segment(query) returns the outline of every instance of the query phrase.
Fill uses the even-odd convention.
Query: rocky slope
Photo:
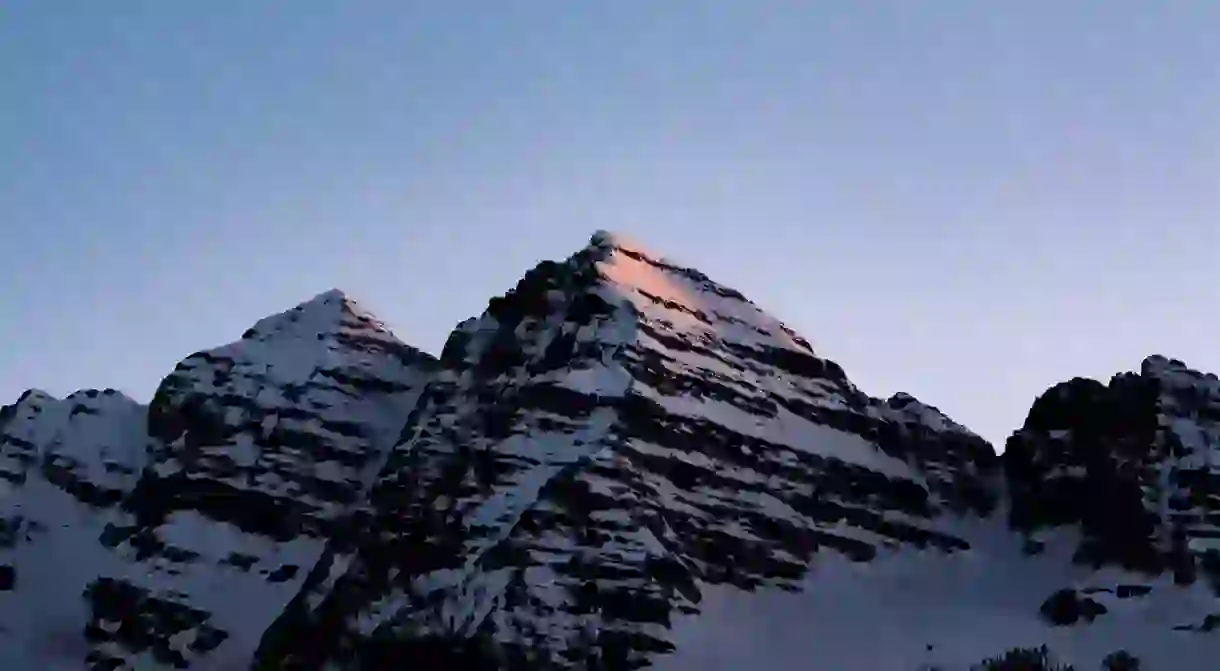
[[[1220,562],[1213,453],[1220,447],[1220,384],[1178,362],[1157,356],[1106,384],[1077,378],[1039,397],[1000,459],[984,440],[907,393],[877,400],[856,388],[842,369],[734,290],[611,233],[598,233],[570,259],[541,263],[479,316],[457,325],[438,360],[404,344],[337,290],[260,321],[235,343],[189,356],[165,379],[147,408],[111,390],[78,392],[62,400],[32,391],[0,412],[0,669],[321,669],[326,668],[737,669],[760,663],[775,669],[961,669],[1012,646],[1049,646],[1083,669],[1129,645],[1155,668],[1210,669],[1220,646],[1207,632],[1220,621],[1211,584]]]

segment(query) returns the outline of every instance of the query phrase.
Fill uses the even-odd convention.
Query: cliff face
[[[612,233],[599,233],[567,260],[541,263],[478,316],[456,326],[438,360],[404,344],[352,300],[334,290],[260,321],[233,343],[186,357],[164,380],[147,407],[112,390],[77,392],[61,400],[33,390],[0,411],[0,669],[333,669],[440,668],[736,670],[758,664],[770,668],[964,669],[1009,647],[1047,644],[1084,669],[1121,647],[1133,648],[1155,668],[1209,669],[1220,652],[1213,581],[1220,576],[1220,493],[1213,455],[1220,446],[1220,382],[1161,356],[1107,383],[1074,378],[1042,394],[1000,458],[974,433],[910,394],[871,398],[799,335],[730,288]]]
[[[1078,525],[1082,536],[1076,559],[1097,566],[1110,562],[1149,572],[1172,570],[1181,582],[1193,581],[1200,566],[1212,573],[1220,566],[1220,503],[1215,454],[1220,447],[1220,383],[1215,376],[1192,370],[1179,361],[1153,355],[1143,362],[1139,372],[1118,374],[1107,384],[1079,378],[1052,388],[1036,401],[1023,428],[1010,438],[1004,457],[1013,500],[1011,519],[1015,528],[1031,533],[1042,526]]]

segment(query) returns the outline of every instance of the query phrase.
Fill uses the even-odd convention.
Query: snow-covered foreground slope
[[[1074,664],[1077,671],[1096,670],[1107,655],[1123,648],[1141,658],[1144,670],[1210,670],[1220,662],[1220,636],[1173,628],[1195,624],[1216,610],[1216,597],[1209,587],[1200,584],[1183,589],[1166,576],[1152,577],[1111,568],[1098,571],[1072,564],[1071,555],[1077,540],[1069,531],[1048,535],[1046,552],[1034,557],[1023,555],[1019,537],[988,521],[959,521],[958,533],[972,544],[971,550],[950,554],[917,549],[887,552],[872,562],[856,563],[836,554],[821,555],[798,593],[774,591],[753,594],[722,587],[705,590],[700,616],[680,621],[675,628],[676,652],[657,661],[657,671],[733,671],[756,668],[778,671],[821,669],[840,671],[968,671],[972,666],[1009,648],[1047,646],[1060,661]],[[1108,609],[1091,622],[1053,627],[1039,612],[1048,595],[1062,589],[1076,589]]]

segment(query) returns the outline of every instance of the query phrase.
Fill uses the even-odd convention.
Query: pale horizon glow
[[[860,388],[878,397],[905,390],[997,444],[1022,423],[1032,400],[1049,386],[1078,375],[1106,379],[1157,352],[1220,373],[1220,220],[1220,4],[1115,2],[775,2],[435,3],[408,0],[172,3],[10,2],[0,12],[0,311],[0,405],[33,386],[61,396],[79,388],[115,387],[141,401],[189,353],[231,342],[256,321],[337,286],[365,306],[409,344],[437,354],[453,325],[480,312],[540,259],[564,259],[599,229],[617,231],[742,293],[839,364]]]

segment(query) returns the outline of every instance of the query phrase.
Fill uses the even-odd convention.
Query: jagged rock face
[[[328,659],[365,668],[454,663],[530,668],[633,668],[671,649],[669,626],[681,614],[698,612],[703,585],[795,589],[819,551],[833,550],[865,562],[882,548],[927,547],[950,552],[968,546],[938,523],[944,512],[988,512],[995,504],[989,482],[996,460],[986,442],[908,395],[877,401],[858,391],[835,363],[816,356],[806,341],[728,288],[608,234],[597,234],[589,246],[563,263],[542,263],[482,315],[459,326],[445,346],[442,369],[429,385],[359,517],[361,533],[334,543],[295,601],[264,641],[259,658],[271,667],[310,668]]]
[[[1111,563],[1152,572],[1172,569],[1180,581],[1191,581],[1199,563],[1214,573],[1220,566],[1220,467],[1215,456],[1220,447],[1220,382],[1215,376],[1192,370],[1181,362],[1156,355],[1145,360],[1139,372],[1116,375],[1108,385],[1080,378],[1053,387],[1035,402],[1023,428],[1010,437],[1004,457],[1012,498],[1011,521],[1016,528],[1030,533],[1043,526],[1080,525],[1083,538],[1076,559],[1097,565]]]
[[[237,342],[188,357],[163,381],[146,414],[142,408],[123,421],[129,446],[148,447],[149,460],[136,483],[125,480],[121,506],[91,533],[90,543],[107,554],[89,578],[75,586],[70,603],[82,604],[85,611],[76,622],[77,662],[100,668],[240,668],[247,665],[259,636],[293,596],[348,509],[363,496],[417,398],[435,361],[397,341],[380,323],[338,292],[328,292],[290,311],[261,320]],[[43,463],[51,482],[66,481],[72,467],[64,455]]]
[[[149,443],[144,433],[145,407],[111,389],[78,391],[61,400],[39,391],[26,392],[15,404],[0,409],[0,668],[36,668],[25,664],[28,654],[73,661],[78,669],[86,653],[80,627],[83,621],[81,590],[100,571],[114,564],[97,540],[100,531],[118,514],[116,504],[132,490],[147,459]]]

